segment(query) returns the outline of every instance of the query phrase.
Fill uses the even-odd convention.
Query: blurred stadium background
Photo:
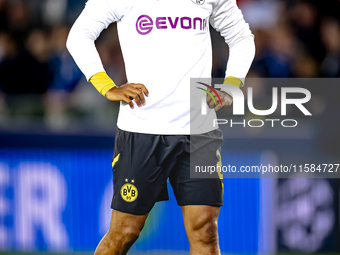
[[[104,99],[91,85],[87,83],[65,48],[65,43],[70,27],[83,8],[85,0],[0,0],[0,254],[24,253],[37,254],[41,252],[66,253],[93,252],[97,244],[109,226],[111,190],[111,161],[118,108],[118,104]],[[340,181],[336,179],[313,179],[294,178],[290,179],[225,179],[225,204],[222,208],[219,223],[220,244],[223,254],[243,254],[340,253],[340,212],[339,208]],[[257,52],[248,77],[289,78],[340,78],[340,1],[256,0],[238,0],[239,5],[255,36]],[[336,162],[340,155],[340,87],[339,81],[329,86],[314,88],[313,124],[301,125],[294,135],[288,136],[283,132],[254,131],[246,129],[242,134],[226,132],[222,155],[223,161],[235,165],[257,165],[261,163],[290,163],[295,154],[310,164],[316,158]],[[170,201],[157,204],[152,211],[140,238],[132,249],[130,254],[188,254],[188,247],[180,210],[171,192]],[[97,47],[107,71],[117,84],[123,84],[126,79],[115,25],[111,25],[97,41]],[[223,77],[229,50],[217,33],[213,32],[214,65],[213,77]],[[254,96],[258,103],[272,98],[266,87],[259,85]]]

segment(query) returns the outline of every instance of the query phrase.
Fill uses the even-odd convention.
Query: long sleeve
[[[110,24],[120,19],[122,15],[122,10],[119,6],[118,0],[111,0],[109,4],[107,0],[88,0],[84,9],[72,27],[67,40],[66,46],[78,66],[85,76],[88,81],[94,74],[105,71],[94,43],[97,38],[103,30],[107,28]]]
[[[249,26],[244,19],[241,11],[236,4],[236,0],[219,0],[213,10],[213,12],[210,18],[210,23],[214,29],[221,33],[229,47],[229,58],[226,73],[226,77],[231,76],[236,77],[244,81],[254,57],[255,53],[254,37],[249,28]]]

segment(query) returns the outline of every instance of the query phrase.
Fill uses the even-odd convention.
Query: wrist
[[[116,86],[113,82],[113,84],[110,84],[106,86],[106,87],[102,89],[102,95],[106,97],[107,92],[109,92],[112,88],[116,88]]]
[[[227,76],[229,77],[226,77],[223,83],[224,84],[233,85],[239,88],[243,86],[243,84],[241,80],[239,78],[231,76]]]
[[[116,86],[115,84],[109,76],[104,72],[99,72],[91,77],[90,80],[89,80],[98,91],[100,93],[104,96],[106,96],[106,93],[111,89]]]

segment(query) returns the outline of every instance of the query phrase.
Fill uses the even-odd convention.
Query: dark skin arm
[[[149,93],[145,86],[143,84],[137,83],[126,83],[119,87],[115,87],[106,92],[106,98],[110,100],[111,101],[124,101],[128,104],[129,104],[132,109],[134,108],[133,102],[133,98],[135,100],[139,108],[140,107],[144,105],[145,105],[145,96],[147,96],[148,98]]]

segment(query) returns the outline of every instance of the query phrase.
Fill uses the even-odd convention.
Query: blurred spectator
[[[71,106],[69,93],[73,91],[83,75],[76,65],[73,59],[70,55],[65,47],[67,37],[70,28],[65,26],[63,27],[59,27],[53,28],[50,38],[50,45],[51,55],[49,64],[50,72],[50,80],[47,93],[44,100],[45,110],[45,120],[47,125],[52,129],[59,130],[67,127],[69,123],[67,111]]]
[[[40,30],[33,30],[28,37],[25,44],[25,49],[19,51],[17,44],[12,42],[14,39],[7,34],[3,35],[2,43],[2,48],[5,49],[0,66],[0,75],[1,79],[0,84],[1,89],[6,93],[15,94],[36,93],[40,94],[45,92],[48,86],[50,74],[48,66],[49,54],[48,43],[45,32]]]
[[[340,21],[333,18],[331,19],[327,18],[322,22],[321,31],[321,39],[325,46],[326,50],[326,55],[322,62],[321,69],[322,67],[322,74],[327,77],[340,77]]]
[[[308,54],[314,58],[319,61],[323,58],[324,54],[324,48],[322,44],[320,39],[319,22],[319,14],[315,6],[306,2],[296,4],[293,8],[288,11],[288,14],[290,18],[290,26],[294,31],[296,37],[303,43],[305,50]]]
[[[29,10],[28,2],[23,0],[16,0],[14,1],[6,1],[7,3],[6,18],[7,16],[7,30],[12,36],[15,40],[17,45],[18,45],[20,50],[24,47],[25,41],[33,26],[31,22],[32,16]]]
[[[0,0],[0,32],[6,30],[7,28],[7,14],[6,12],[7,8],[7,4],[6,0]]]
[[[56,90],[63,90],[67,92],[72,92],[82,77],[82,73],[76,65],[73,59],[70,55],[65,47],[67,37],[69,31],[69,27],[64,26],[64,27],[53,28],[50,39],[51,54],[50,65],[51,70],[52,74],[52,78],[49,85],[49,89]]]
[[[43,9],[43,20],[45,24],[50,25],[58,25],[62,24],[64,20],[66,15],[67,1],[68,0],[44,0],[43,6],[42,11]]]
[[[281,77],[292,77],[292,71],[294,64],[295,59],[300,49],[297,41],[291,29],[284,24],[280,24],[268,31],[257,30],[255,33],[256,38],[255,41],[258,51],[254,60],[253,66],[253,70],[259,72],[261,77],[272,77],[276,78]]]
[[[300,55],[296,60],[293,68],[293,74],[295,77],[308,78],[314,78],[318,77],[319,73],[319,67],[315,59],[308,55]]]
[[[280,17],[280,13],[282,6],[280,1],[265,0],[258,0],[254,1],[246,0],[238,1],[238,4],[243,13],[245,19],[251,26],[251,30],[269,30],[276,26],[277,22]]]

